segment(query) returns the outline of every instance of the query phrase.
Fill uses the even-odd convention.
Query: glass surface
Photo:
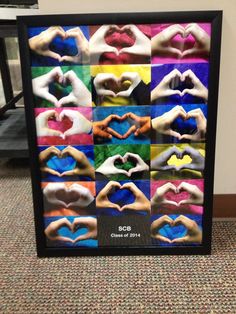
[[[28,28],[29,44],[31,52],[31,67],[38,149],[42,176],[42,189],[44,197],[44,209],[45,233],[48,247],[81,247],[86,248],[109,247],[127,247],[132,246],[155,247],[198,246],[202,244],[202,222],[204,193],[205,141],[207,126],[208,100],[209,58],[211,23],[177,24],[107,25],[88,26],[81,25]]]

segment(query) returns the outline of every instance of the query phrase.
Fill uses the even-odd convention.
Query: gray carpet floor
[[[213,224],[213,250],[211,256],[166,256],[88,257],[66,258],[44,258],[40,259],[36,257],[30,177],[27,165],[18,161],[11,162],[1,161],[0,166],[0,243],[1,247],[0,272],[1,276],[0,285],[0,313],[79,313],[83,314],[97,313],[132,314],[165,313],[169,314],[196,313],[225,313],[236,314],[236,264],[235,260],[236,246],[236,223],[218,221]]]

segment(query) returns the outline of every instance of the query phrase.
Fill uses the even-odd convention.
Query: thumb
[[[170,136],[177,137],[175,138],[181,139],[181,134],[171,129],[170,128],[167,132],[166,130],[166,134]]]
[[[61,59],[61,56],[58,54],[50,50],[48,50],[44,52],[44,56],[49,57],[50,57],[59,61],[60,63]]]
[[[48,129],[47,131],[48,135],[53,136],[58,136],[62,135],[62,132],[61,132],[57,130]]]
[[[68,129],[68,130],[64,132],[64,137],[73,135],[78,134],[79,134],[77,130],[75,129],[77,128],[72,128]]]
[[[62,107],[62,106],[70,103],[74,103],[75,101],[75,97],[71,94],[69,94],[69,95],[62,98],[58,101],[58,107]]]
[[[74,57],[72,56],[64,56],[60,58],[60,62],[73,62],[74,61]]]
[[[47,92],[45,92],[41,94],[41,97],[45,98],[45,99],[53,104],[57,107],[58,107],[58,99],[53,95]]]

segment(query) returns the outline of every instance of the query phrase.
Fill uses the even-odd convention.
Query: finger
[[[55,80],[61,84],[63,83],[64,78],[62,70],[58,65],[57,67],[56,67],[48,73],[48,82],[47,82],[48,84]]]
[[[171,243],[184,243],[189,242],[189,237],[187,236],[179,238],[177,238],[172,240]]]
[[[72,128],[68,129],[68,130],[64,132],[64,138],[69,136],[81,134],[82,133],[78,132],[77,128]]]
[[[172,114],[175,118],[175,119],[179,116],[181,116],[184,120],[186,117],[187,113],[182,106],[178,105],[176,106],[166,113],[166,114],[170,114],[172,117]]]
[[[183,134],[185,135],[181,135],[179,139],[182,140],[184,139],[189,140],[194,140],[195,136],[195,134],[192,135],[188,134]]]
[[[177,78],[181,79],[181,74],[179,70],[175,69],[173,70],[164,77],[163,80],[166,83],[171,83],[172,80]]]
[[[62,56],[60,59],[60,62],[74,62],[75,59],[74,56],[70,56],[64,55],[66,56]]]
[[[138,116],[135,114],[131,112],[129,112],[128,114],[127,112],[127,117],[132,119],[137,122],[140,122],[140,116]]]
[[[162,132],[167,135],[175,137],[179,139],[181,138],[181,134],[171,129],[168,130],[164,131],[166,132]]]
[[[43,111],[43,116],[48,120],[50,118],[55,117],[57,113],[56,112],[55,110],[48,110],[44,112]],[[36,116],[39,117],[39,116],[40,115]]]
[[[172,170],[176,171],[177,169],[178,168],[174,165],[168,165],[160,167],[161,170],[165,171]]]
[[[174,220],[174,225],[178,225],[180,224],[184,225],[187,229],[191,226],[193,221],[187,217],[182,215],[181,215]]]
[[[48,167],[42,167],[41,170],[42,172],[46,172],[59,177],[62,175],[60,173]]]
[[[61,136],[63,133],[62,132],[57,130],[47,129],[47,131],[48,135],[53,136]]]
[[[126,47],[119,50],[119,54],[125,53],[136,54],[136,52],[137,51],[133,50],[133,45],[131,49],[131,47]]]
[[[112,135],[108,132],[105,130],[103,130],[99,128],[98,129],[97,127],[95,136],[99,136],[99,137],[108,139],[112,139]]]
[[[197,84],[199,81],[198,77],[196,76],[192,70],[188,70],[184,72],[181,77],[181,81],[185,81],[185,80],[188,76],[194,84]]]
[[[200,53],[199,49],[195,48],[193,48],[185,50],[182,54],[182,57],[186,57],[198,54]]]
[[[128,204],[121,207],[121,211],[128,210],[134,210],[133,203],[132,204]]]
[[[163,188],[164,188],[164,194],[168,191],[170,190],[174,192],[175,194],[176,192],[176,187],[173,183],[169,182],[164,185],[160,187]]]
[[[47,92],[46,92],[41,96],[44,98],[48,101],[53,104],[57,107],[58,107],[58,102],[57,98],[53,95]]]
[[[132,91],[132,89],[127,89],[129,90],[122,91],[117,93],[116,96],[117,97],[129,97]]]
[[[129,176],[129,172],[128,172],[125,170],[116,168],[119,169],[115,172],[118,174],[123,174],[127,176],[128,178]]]
[[[50,30],[49,37],[51,42],[55,37],[59,36],[63,38],[65,38],[66,34],[63,28],[59,26],[57,26],[51,29]]]
[[[179,205],[190,204],[191,204],[192,201],[189,199],[185,199],[187,200],[181,200],[179,203]]]
[[[119,54],[119,52],[117,48],[115,47],[109,46],[111,45],[106,44],[105,46],[104,44],[104,51],[102,52],[108,52],[113,53],[118,56]]]
[[[166,200],[164,200],[162,204],[165,205],[172,205],[178,207],[178,203],[174,201]]]
[[[190,24],[186,26],[185,30],[185,34],[186,38],[190,33],[195,39],[199,40],[203,29],[199,27],[196,23],[190,23]]]
[[[195,118],[197,120],[206,119],[205,116],[200,108],[192,110],[187,113],[187,118]]]
[[[46,50],[40,53],[43,55],[43,56],[52,58],[58,60],[60,63],[61,57],[61,56],[55,52],[52,51],[48,49],[49,50]]]
[[[117,132],[111,128],[109,126],[108,128],[107,126],[106,131],[112,135],[113,136],[119,139],[122,139],[123,138],[122,135],[121,135]]]
[[[136,197],[136,194],[142,193],[139,189],[134,183],[130,182],[131,183],[126,183],[121,186],[120,189],[129,189]]]
[[[136,160],[137,161],[143,160],[141,158],[138,154],[135,154],[130,152],[126,152],[124,156],[123,157],[125,160],[126,162],[129,157],[130,157]]]
[[[178,34],[180,34],[182,36],[184,35],[185,31],[184,27],[179,24],[174,24],[176,25],[173,25],[169,27],[165,30],[166,35],[166,39],[169,40],[176,36]]]
[[[171,243],[171,240],[165,237],[158,234],[154,235],[152,235],[153,239],[154,237],[155,239],[160,241],[163,242],[167,243]]]
[[[135,129],[136,131],[136,126],[134,125],[130,127],[129,130],[121,137],[124,139],[128,138],[133,132],[134,134]]]
[[[110,115],[103,120],[106,125],[110,123],[111,121],[115,119],[120,120],[124,117],[123,116],[121,117],[117,115],[113,114]]]
[[[164,159],[167,160],[173,155],[176,155],[178,158],[181,157],[181,153],[176,146],[173,146],[171,147],[167,150],[163,152],[165,153],[162,153]]]
[[[166,92],[166,96],[168,96],[177,95],[182,96],[182,92],[178,90],[168,89]]]
[[[61,173],[61,176],[69,176],[78,175],[78,169],[73,169],[75,170],[64,171],[66,172]]]
[[[51,237],[51,240],[57,241],[68,242],[73,243],[73,240],[67,237],[59,236],[54,236],[56,237]]]
[[[151,125],[151,121],[150,119],[150,123],[145,123],[145,125],[141,126],[143,127],[138,128],[134,134],[136,136],[144,134],[150,131]]]
[[[111,190],[116,188],[120,188],[121,186],[119,182],[114,181],[110,181],[103,189],[104,193],[106,194],[110,193]]]
[[[171,54],[175,55],[177,58],[182,58],[183,56],[183,52],[182,54],[181,50],[178,49],[173,47],[167,47],[166,50],[168,52]]]
[[[98,95],[103,96],[107,96],[116,97],[117,96],[113,91],[104,89],[100,89]]]
[[[90,239],[92,238],[90,237],[94,235],[91,233],[87,233],[79,236],[75,239],[74,238],[74,243],[78,242],[79,241]]]
[[[49,154],[53,154],[52,153],[58,156],[60,156],[61,152],[57,147],[53,146],[49,148],[51,149],[50,150]]]
[[[69,96],[66,96],[60,99],[57,104],[58,107],[62,107],[64,105],[70,104],[70,103],[74,104],[75,102],[75,98],[71,95],[67,95]]]

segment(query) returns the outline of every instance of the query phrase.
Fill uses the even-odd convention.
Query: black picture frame
[[[216,134],[217,110],[219,78],[222,16],[222,11],[187,11],[185,12],[159,12],[137,13],[116,13],[94,14],[52,15],[26,16],[20,16],[17,18],[23,85],[25,104],[25,108],[29,148],[34,210],[37,251],[37,256],[42,257],[72,256],[87,255],[157,255],[170,254],[174,255],[191,254],[210,254],[211,250],[212,214],[214,171],[215,148]],[[136,24],[169,23],[190,23],[195,22],[211,23],[211,44],[209,62],[209,84],[208,119],[206,141],[205,170],[204,177],[205,181],[204,188],[204,203],[203,226],[203,237],[202,244],[198,246],[156,247],[115,247],[83,248],[73,248],[47,247],[44,232],[44,223],[42,211],[44,206],[41,185],[40,163],[38,159],[37,140],[33,102],[33,96],[31,80],[31,75],[30,52],[28,44],[28,36],[27,31],[28,27],[33,27],[57,25],[87,25],[110,24],[128,24],[132,23]]]

